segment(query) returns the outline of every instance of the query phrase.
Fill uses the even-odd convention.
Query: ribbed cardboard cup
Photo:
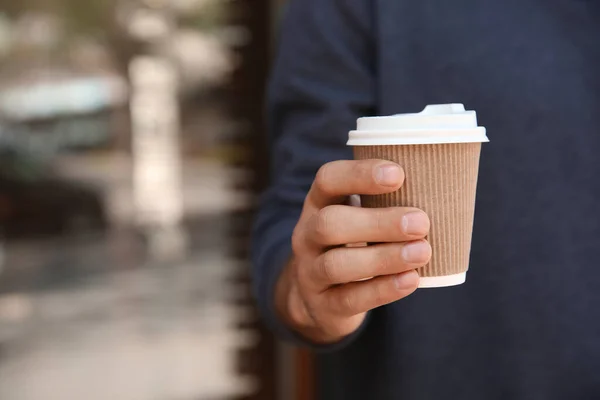
[[[405,183],[399,191],[387,195],[361,196],[362,207],[375,208],[400,206],[405,207],[416,207],[426,212],[431,219],[431,228],[428,238],[433,250],[430,264],[418,270],[421,278],[419,287],[440,287],[464,284],[469,264],[481,143],[488,141],[483,127],[477,127],[475,112],[465,110],[461,104],[427,106],[423,113],[359,119],[359,130],[351,132],[349,144],[354,147],[355,159],[384,159],[398,163],[405,171]]]

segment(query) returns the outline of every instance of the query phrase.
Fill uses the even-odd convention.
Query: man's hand
[[[398,207],[377,209],[369,209],[347,206],[348,196],[355,194],[373,195],[395,192],[404,182],[404,171],[395,163],[379,160],[357,161],[337,161],[324,165],[319,171],[305,201],[303,211],[292,238],[293,256],[279,279],[276,290],[276,305],[279,313],[290,326],[308,339],[318,343],[334,343],[355,331],[360,326],[369,310],[396,301],[413,293],[418,285],[419,277],[415,269],[427,265],[431,256],[431,246],[424,240],[431,226],[427,215],[418,209]],[[347,247],[358,243],[380,243],[372,246]]]

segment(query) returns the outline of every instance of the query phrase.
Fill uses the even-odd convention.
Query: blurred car
[[[100,193],[92,187],[79,183],[67,181],[54,175],[46,164],[26,152],[0,146],[0,234],[7,240],[74,234],[103,230],[108,225]]]

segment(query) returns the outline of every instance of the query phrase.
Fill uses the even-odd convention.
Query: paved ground
[[[147,259],[142,241],[130,231],[123,229],[106,234],[7,245],[3,252],[4,269],[0,274],[0,399],[5,400],[107,400],[207,400],[224,399],[253,389],[254,381],[235,375],[233,352],[257,339],[249,332],[235,331],[234,324],[250,316],[248,310],[230,305],[230,300],[241,292],[228,279],[240,266],[227,257],[228,221],[225,212],[240,203],[226,193],[218,167],[206,166],[192,176],[195,182],[208,182],[208,185],[194,184],[188,191],[204,200],[188,201],[197,212],[191,231],[191,252],[183,261],[162,263]],[[222,201],[209,201],[205,188],[222,188],[217,194]],[[202,180],[202,169],[207,179]]]
[[[182,262],[162,265],[142,260],[118,247],[127,247],[121,236],[119,244],[92,237],[75,242],[8,247],[4,282],[0,296],[0,400],[73,399],[112,399],[116,400],[157,399],[221,399],[251,389],[253,383],[235,375],[233,352],[255,340],[251,333],[233,330],[234,324],[249,316],[244,308],[227,305],[239,292],[227,279],[238,267],[217,251],[202,250]]]

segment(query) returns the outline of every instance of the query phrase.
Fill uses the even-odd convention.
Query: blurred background
[[[312,389],[310,356],[277,343],[260,324],[250,293],[248,255],[249,230],[257,194],[265,184],[266,150],[264,145],[263,110],[264,91],[282,0],[0,0],[0,400],[76,399],[147,400],[309,399]]]

